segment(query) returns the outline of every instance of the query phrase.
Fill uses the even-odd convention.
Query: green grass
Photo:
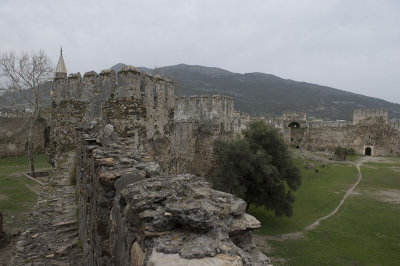
[[[3,212],[5,225],[14,228],[22,225],[26,216],[26,212],[32,208],[37,198],[37,194],[27,187],[34,188],[39,186],[36,183],[23,176],[23,172],[28,172],[28,160],[24,157],[2,157],[0,160],[0,210]],[[39,168],[50,167],[47,163],[47,155],[42,154],[35,157],[35,167]]]
[[[360,155],[349,155],[346,157],[346,161],[355,161],[359,160],[362,156]]]
[[[269,211],[265,211],[263,207],[257,207],[251,206],[249,212],[251,214],[261,221],[262,226],[258,233],[264,234],[273,235],[299,231],[311,223],[318,218],[330,213],[340,201],[346,190],[357,180],[357,171],[354,166],[342,165],[326,165],[323,169],[320,163],[313,163],[318,169],[318,175],[313,168],[309,170],[304,168],[304,161],[297,159],[295,164],[301,169],[302,177],[302,185],[299,190],[295,192],[296,200],[294,204],[294,214],[291,218],[284,217],[276,218],[273,212]]]
[[[388,164],[376,164],[374,168],[362,167],[363,179],[356,190],[356,194],[349,197],[337,214],[324,221],[316,229],[305,234],[305,239],[280,241],[268,241],[274,251],[272,256],[287,259],[287,265],[399,265],[400,259],[400,204],[386,201],[378,192],[383,191],[397,191],[400,198],[400,173],[388,168]],[[302,204],[297,204],[301,209]],[[300,196],[298,200],[303,200]]]
[[[15,157],[9,156],[11,157],[0,157],[0,175],[5,175],[19,171],[29,171],[29,163],[27,158],[25,157]],[[48,158],[46,154],[40,154],[34,157],[35,168],[45,168],[49,167],[48,161],[47,163]]]

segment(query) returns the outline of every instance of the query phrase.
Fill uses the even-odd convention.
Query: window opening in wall
[[[291,138],[291,142],[293,142],[293,138]]]

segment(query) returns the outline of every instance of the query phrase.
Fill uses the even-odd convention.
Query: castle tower
[[[60,78],[67,78],[67,73],[66,68],[63,57],[62,53],[62,49],[61,47],[60,55],[56,69],[55,74],[55,79]]]

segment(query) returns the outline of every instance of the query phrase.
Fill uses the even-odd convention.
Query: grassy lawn
[[[313,163],[318,170],[318,174],[312,169],[305,169],[303,160],[297,159],[296,164],[302,172],[302,185],[299,190],[295,192],[296,200],[294,206],[294,214],[291,218],[284,217],[276,218],[273,212],[265,211],[263,207],[251,207],[249,213],[261,220],[262,226],[259,232],[260,234],[274,235],[299,231],[319,218],[331,212],[341,200],[345,192],[357,180],[357,171],[355,167],[341,164],[337,165],[333,164],[322,167],[320,163]]]
[[[304,239],[297,240],[275,241],[271,240],[267,242],[273,249],[271,256],[287,259],[286,265],[399,265],[400,261],[400,173],[398,169],[392,168],[392,163],[387,164],[381,163],[370,163],[361,168],[363,175],[363,179],[354,195],[350,196],[336,215],[324,221],[313,231],[306,233]],[[303,204],[297,203],[297,212],[303,212]],[[299,202],[303,200],[302,196],[298,198]],[[327,187],[332,186],[328,182]]]
[[[13,231],[19,228],[25,221],[27,211],[29,211],[35,203],[38,195],[31,190],[40,190],[39,185],[23,176],[22,173],[28,171],[28,160],[24,157],[2,157],[0,160],[0,209],[3,213],[4,217],[4,228]],[[35,167],[40,168],[49,167],[47,160],[47,155],[43,154],[37,156],[35,159]]]

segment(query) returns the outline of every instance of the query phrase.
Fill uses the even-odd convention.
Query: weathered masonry
[[[245,213],[246,203],[230,194],[213,190],[201,176],[207,176],[213,164],[212,142],[217,138],[233,138],[235,128],[242,128],[246,116],[234,117],[233,100],[224,96],[175,97],[173,84],[167,79],[143,73],[130,66],[125,67],[116,74],[111,70],[105,70],[100,73],[88,72],[82,78],[80,74],[71,74],[67,77],[65,67],[57,67],[61,72],[56,74],[52,96],[50,147],[53,163],[57,164],[58,157],[66,150],[77,149],[76,168],[79,212],[79,233],[86,265],[268,265],[268,259],[255,248],[250,231],[261,226],[255,218]]]
[[[312,151],[333,151],[335,147],[339,146],[353,148],[357,154],[366,155],[372,155],[391,156],[400,154],[400,135],[399,124],[394,122],[390,122],[388,118],[388,111],[379,109],[355,109],[352,114],[353,122],[341,121],[323,121],[307,120],[305,113],[284,113],[281,118],[265,120],[268,123],[279,128],[286,142],[290,145],[295,147]]]

